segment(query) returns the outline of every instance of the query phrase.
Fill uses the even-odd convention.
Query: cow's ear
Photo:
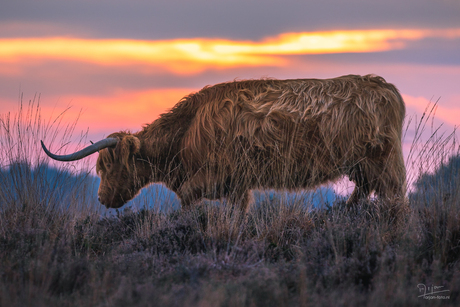
[[[120,142],[120,151],[122,163],[129,169],[130,169],[129,163],[132,156],[140,151],[141,143],[140,145],[140,140],[136,137],[132,135],[125,135]]]

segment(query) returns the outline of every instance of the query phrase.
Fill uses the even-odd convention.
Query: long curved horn
[[[117,145],[118,139],[116,138],[106,138],[91,145],[83,149],[72,154],[66,155],[57,155],[53,154],[47,149],[41,140],[41,145],[46,154],[53,159],[60,161],[73,161],[81,159],[90,155],[102,149],[113,146]]]

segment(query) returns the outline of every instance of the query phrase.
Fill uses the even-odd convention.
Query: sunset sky
[[[399,88],[406,102],[408,116],[420,116],[430,101],[439,101],[436,116],[438,123],[444,123],[443,129],[452,130],[460,124],[460,0],[393,0],[379,1],[357,0],[330,0],[310,1],[288,0],[185,1],[103,0],[98,1],[16,0],[0,3],[0,114],[17,111],[20,93],[25,103],[39,94],[43,118],[55,116],[71,105],[66,117],[73,121],[81,110],[77,131],[89,129],[89,139],[96,140],[118,130],[139,130],[142,124],[150,123],[184,96],[207,85],[238,79],[269,77],[282,79],[291,78],[328,78],[348,74],[379,74]]]

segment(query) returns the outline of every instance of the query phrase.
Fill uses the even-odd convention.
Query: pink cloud
[[[460,108],[458,105],[460,102],[460,96],[455,95],[450,97],[447,101],[441,99],[435,107],[434,112],[435,119],[436,118],[453,126],[460,126]],[[408,95],[402,95],[407,107],[415,108],[420,115],[424,113],[428,105],[433,105],[436,101],[431,101],[424,97],[415,97]]]

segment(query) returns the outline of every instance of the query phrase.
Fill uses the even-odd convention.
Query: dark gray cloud
[[[166,1],[122,0],[76,1],[44,0],[40,1],[30,0],[3,1],[0,13],[0,36],[38,36],[61,35],[105,38],[160,39],[186,37],[224,37],[234,39],[258,39],[268,36],[290,31],[310,31],[342,28],[349,29],[420,27],[425,28],[460,27],[460,2],[455,0],[395,0],[377,1],[355,0],[319,0],[311,1],[289,0],[276,1],[270,0],[261,1],[257,0],[210,1],[206,0],[190,1],[170,0]],[[4,25],[15,22],[29,24],[29,27],[8,27]]]

